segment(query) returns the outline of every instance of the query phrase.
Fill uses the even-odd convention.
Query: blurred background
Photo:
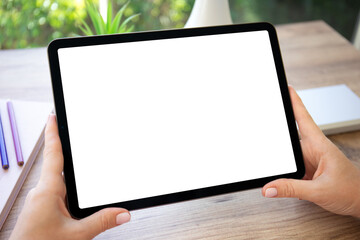
[[[96,34],[101,26],[101,20],[96,20],[96,16],[107,11],[107,7],[98,8],[105,1],[103,0],[0,0],[0,49],[43,47],[56,38],[80,36]],[[280,24],[322,19],[330,25],[352,43],[359,19],[360,0],[229,0],[231,15],[234,23],[243,23],[265,21],[275,24]],[[139,31],[178,28],[182,28],[190,15],[195,0],[104,0],[112,4],[110,11],[115,22],[110,19],[111,24],[118,24],[120,28],[113,28],[120,32]],[[117,21],[115,17],[122,7],[121,20]],[[95,6],[99,14],[90,9],[89,6]],[[106,29],[106,19],[103,23]]]

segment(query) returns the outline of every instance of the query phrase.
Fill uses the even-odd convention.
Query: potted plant
[[[130,1],[123,5],[119,11],[116,14],[114,18],[112,13],[113,9],[112,2],[110,1],[108,2],[106,19],[101,15],[99,9],[92,0],[85,0],[85,7],[87,14],[90,18],[93,28],[90,27],[85,21],[81,19],[81,25],[79,26],[83,33],[87,35],[98,35],[109,34],[124,33],[133,31],[135,25],[129,25],[130,21],[140,14],[135,14],[130,16],[126,18],[124,16],[124,10],[129,6]]]

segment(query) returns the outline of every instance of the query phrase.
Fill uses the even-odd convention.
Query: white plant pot
[[[198,27],[218,25],[225,25],[233,23],[231,18],[229,5],[228,0],[196,0],[193,7],[192,11],[188,20],[184,27],[187,28]]]

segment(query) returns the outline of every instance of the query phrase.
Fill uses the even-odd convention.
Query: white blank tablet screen
[[[58,50],[77,192],[80,209],[84,208],[184,191],[288,173],[296,172],[296,166],[279,86],[269,38],[267,31],[236,33],[91,46],[64,48]]]

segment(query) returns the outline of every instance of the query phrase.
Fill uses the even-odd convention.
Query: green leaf
[[[130,16],[123,21],[119,28],[117,32],[120,33],[121,33],[125,32],[126,26],[127,23],[134,18],[140,15],[141,14],[136,14],[131,16]]]
[[[122,16],[123,12],[122,11],[118,11],[112,23],[110,28],[109,33],[116,33],[116,31],[120,23]]]
[[[106,30],[108,34],[110,31],[111,24],[112,20],[112,1],[111,0],[109,1],[108,2],[107,15]]]
[[[128,1],[123,5],[119,11],[121,11],[123,13],[128,6],[130,2],[130,0]]]
[[[105,22],[103,18],[100,14],[99,12],[97,15],[99,23],[100,29],[99,35],[100,34],[104,34],[108,33],[106,31],[106,26]]]
[[[91,0],[85,0],[85,8],[88,15],[90,19],[95,31],[94,33],[89,26],[84,20],[80,19],[81,23],[80,29],[86,34],[89,35],[97,34],[99,35],[104,34],[108,34],[128,32],[133,31],[134,26],[127,27],[127,24],[135,17],[140,14],[133,15],[127,18],[123,22],[122,20],[124,13],[130,2],[131,1],[126,2],[115,15],[114,19],[112,19],[113,15],[112,13],[113,7],[111,0],[109,0],[107,10],[107,17],[105,22],[103,17],[102,17],[96,4]]]
[[[87,31],[83,26],[79,26],[80,30],[87,36],[93,35],[91,31]]]
[[[124,31],[124,33],[133,32],[134,29],[134,25],[130,26],[129,28]]]
[[[94,4],[87,0],[86,3],[86,8],[89,16],[93,24],[95,31],[97,34],[101,34],[100,31],[101,33],[100,27],[100,23],[97,14],[98,13],[96,8],[95,8]]]
[[[79,26],[81,30],[82,30],[84,34],[89,35],[94,35],[91,30],[87,23],[82,19],[80,19],[81,22],[83,26],[79,25],[81,26]]]
[[[121,21],[121,19],[125,10],[130,2],[131,1],[129,1],[125,3],[117,13],[115,17],[113,22],[112,23],[110,30],[110,33],[117,33],[118,27]]]

